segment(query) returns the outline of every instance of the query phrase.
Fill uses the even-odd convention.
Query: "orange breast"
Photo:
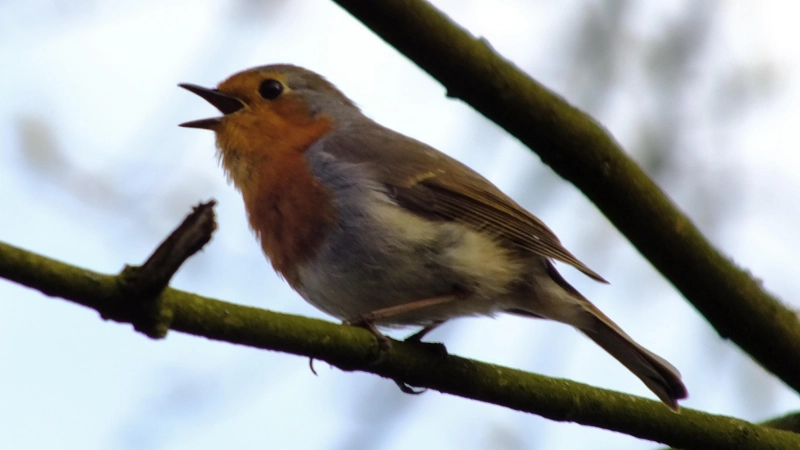
[[[294,285],[297,281],[297,265],[305,262],[312,258],[319,247],[335,217],[331,193],[314,178],[310,174],[307,164],[299,153],[265,166],[260,171],[261,177],[256,189],[244,195],[249,221],[259,238],[264,252],[270,258],[273,268],[284,276],[290,284]]]
[[[297,267],[312,258],[322,242],[336,215],[332,202],[332,193],[312,175],[305,158],[305,153],[311,145],[332,129],[330,118],[309,116],[304,107],[290,98],[261,108],[254,108],[253,114],[236,114],[225,118],[217,132],[217,141],[223,165],[236,186],[242,192],[250,224],[261,241],[263,250],[270,260],[275,270],[284,276],[290,284],[297,285]]]

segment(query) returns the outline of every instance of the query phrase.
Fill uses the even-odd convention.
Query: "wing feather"
[[[588,276],[598,281],[607,282],[601,276],[589,268],[563,247],[556,235],[540,220],[523,208],[483,177],[458,161],[422,143],[369,121],[342,127],[340,132],[334,132],[322,141],[318,149],[340,159],[353,163],[368,165],[375,175],[386,187],[388,192],[400,206],[431,219],[456,221],[476,230],[490,233],[509,242],[518,249],[570,264]]]

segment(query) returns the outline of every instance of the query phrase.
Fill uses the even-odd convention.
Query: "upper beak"
[[[220,92],[216,89],[211,89],[191,84],[179,84],[179,86],[198,95],[210,103],[225,115],[233,113],[238,111],[244,107],[244,103],[237,98]],[[187,122],[180,124],[181,127],[197,128],[214,130],[222,119],[218,117]]]

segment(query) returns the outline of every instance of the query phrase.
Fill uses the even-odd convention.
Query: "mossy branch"
[[[461,99],[509,132],[534,151],[557,173],[578,187],[630,241],[707,319],[723,338],[731,339],[764,367],[800,393],[800,323],[796,314],[763,290],[760,282],[720,253],[598,123],[534,80],[497,54],[485,40],[477,39],[423,0],[335,0],[342,7],[443,84],[449,96]]]
[[[400,382],[535,414],[557,421],[568,421],[608,429],[686,449],[771,449],[800,447],[800,436],[788,432],[768,429],[736,419],[684,409],[679,413],[674,413],[658,402],[565,380],[552,378],[449,355],[436,345],[395,342],[386,357],[375,363],[378,347],[373,335],[364,329],[228,303],[169,288],[154,292],[151,288],[169,278],[177,267],[173,261],[186,259],[206,242],[214,226],[209,203],[198,215],[198,210],[180,227],[160,246],[179,256],[163,258],[164,252],[158,250],[138,272],[156,274],[151,277],[131,277],[129,268],[116,276],[97,273],[60,262],[0,242],[0,276],[55,297],[59,297],[96,310],[104,318],[131,324],[144,334],[154,338],[164,337],[168,329],[231,343],[295,354],[325,361],[344,370],[369,372]]]

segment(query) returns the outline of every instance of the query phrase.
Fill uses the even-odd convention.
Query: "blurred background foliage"
[[[442,87],[334,4],[325,0],[281,1],[222,0],[114,2],[42,0],[0,3],[0,235],[3,241],[94,270],[116,273],[126,263],[139,263],[200,199],[217,198],[220,227],[213,241],[181,269],[172,286],[225,300],[323,318],[274,275],[247,228],[241,201],[215,163],[212,133],[178,129],[175,124],[216,114],[208,105],[174,86],[181,81],[209,86],[246,67],[276,62],[293,62],[324,74],[379,122],[426,142],[478,169],[553,228],[568,248],[613,283],[601,286],[568,269],[565,276],[630,334],[682,370],[691,396],[685,406],[759,421],[800,408],[798,396],[717,335],[579,192],[543,166],[535,155],[464,104],[446,99]],[[791,6],[783,2],[528,0],[439,0],[438,7],[534,77],[600,121],[714,242],[792,307],[798,306],[795,254],[800,253],[797,106],[800,92],[800,51]],[[172,334],[164,341],[149,341],[126,326],[101,321],[94,313],[0,280],[0,448],[129,449],[283,448],[336,449],[465,448],[521,449],[654,448],[653,444],[601,430],[563,424],[433,392],[414,397],[401,394],[394,383],[364,374],[340,372],[318,363],[316,378],[304,359]],[[511,317],[456,320],[429,335],[459,355],[647,396],[647,390],[604,352],[566,326]]]

